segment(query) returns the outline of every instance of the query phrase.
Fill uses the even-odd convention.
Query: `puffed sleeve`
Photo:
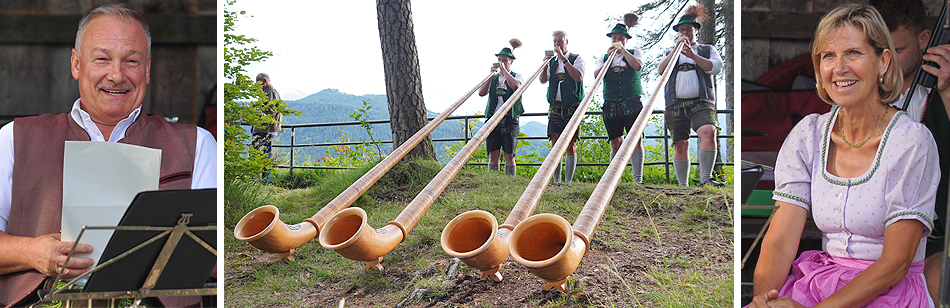
[[[773,200],[785,202],[800,206],[810,211],[811,203],[811,186],[813,165],[817,163],[820,156],[821,133],[824,129],[824,125],[828,116],[820,116],[815,113],[804,118],[794,127],[785,140],[779,152],[774,172],[776,188],[773,193]]]
[[[887,138],[885,148],[881,155],[881,165],[887,171],[886,184],[885,203],[887,207],[887,214],[885,220],[885,227],[899,220],[906,219],[919,220],[926,228],[924,236],[929,235],[933,227],[933,220],[935,216],[934,205],[940,174],[936,144],[929,130],[921,124],[908,120],[897,124]]]

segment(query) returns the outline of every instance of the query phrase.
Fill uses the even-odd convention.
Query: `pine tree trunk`
[[[715,0],[698,0],[697,3],[704,5],[709,16],[702,24],[697,35],[697,41],[700,43],[716,46],[716,9]]]
[[[426,114],[422,91],[420,70],[415,40],[410,4],[409,0],[377,0],[378,26],[382,52],[386,86],[386,92],[390,117],[394,148],[402,144],[427,123]],[[427,137],[408,154],[417,158],[435,159],[434,147],[430,137]]]
[[[716,46],[716,13],[716,6],[714,0],[698,0],[697,2],[705,6],[709,17],[701,24],[702,26],[699,30],[697,40],[700,43]],[[716,165],[713,172],[714,176],[717,176],[723,173],[722,165],[717,164],[723,162],[722,155],[716,155]],[[717,138],[716,147],[717,153],[721,153],[722,143]],[[716,94],[719,95],[729,95],[722,89],[717,89]],[[727,68],[724,63],[723,71],[727,71]],[[722,57],[722,52],[719,53]]]
[[[727,109],[735,110],[734,97],[734,44],[734,31],[730,31],[734,24],[734,10],[732,9],[734,4],[733,0],[724,0],[723,3],[724,8],[723,13],[724,24],[728,31],[724,31],[725,51],[723,55],[726,88],[725,95],[725,101]],[[734,119],[735,115],[734,113],[727,116],[726,131],[728,135],[734,135]],[[735,153],[735,141],[727,146],[727,153]],[[732,160],[734,163],[735,157]]]

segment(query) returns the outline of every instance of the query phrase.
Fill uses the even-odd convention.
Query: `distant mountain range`
[[[369,100],[371,107],[367,115],[368,120],[389,120],[389,115],[386,95],[355,95],[343,93],[336,89],[326,89],[296,100],[285,100],[289,108],[300,111],[300,116],[288,115],[284,116],[284,124],[299,124],[345,122],[355,121],[350,115],[363,108],[363,101]],[[341,141],[341,135],[352,141],[370,140],[363,128],[357,125],[343,126],[304,128],[295,129],[294,144],[315,144]],[[463,138],[462,129],[462,120],[445,120],[431,135],[434,139],[453,138]],[[324,157],[327,146],[302,148],[296,155],[298,163],[304,162],[308,155],[311,161]],[[535,121],[521,122],[521,131],[529,136],[546,136],[547,125]],[[392,140],[390,124],[376,124],[373,130],[374,138],[378,140]],[[535,152],[542,156],[547,155],[548,147],[543,140],[531,141],[531,146],[522,150],[519,154]],[[290,131],[286,128],[278,137],[276,144],[290,144]],[[449,142],[436,143],[437,156],[441,157],[445,146],[449,146]],[[431,117],[438,116],[437,112],[427,110],[427,115]],[[481,127],[482,122],[478,122],[474,131]],[[391,146],[385,146],[384,150],[391,150]]]

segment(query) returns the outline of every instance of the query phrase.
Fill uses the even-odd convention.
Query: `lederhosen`
[[[689,138],[689,129],[697,130],[701,124],[693,127],[692,123],[707,123],[718,127],[715,110],[715,83],[712,75],[707,73],[696,64],[688,63],[678,63],[679,55],[675,55],[677,63],[665,88],[666,109],[665,113],[666,123],[672,134],[675,142]],[[698,98],[678,99],[675,92],[677,76],[679,71],[695,71],[700,88]],[[697,54],[705,58],[710,58],[712,51],[712,45],[698,44],[697,49]],[[710,118],[692,119],[697,112],[705,112],[712,111],[711,115],[707,113]],[[683,130],[684,117],[686,121],[685,136]]]
[[[489,152],[499,149],[503,149],[505,153],[514,154],[518,140],[517,138],[520,130],[519,116],[524,113],[521,96],[515,103],[499,124],[495,127],[486,140],[486,149]],[[486,118],[486,122],[493,116],[498,105],[498,101],[499,95],[506,102],[516,91],[509,88],[498,88],[499,79],[502,74],[495,74],[490,83],[489,88],[488,103],[485,110]],[[510,70],[512,77],[518,74]]]
[[[610,67],[611,63],[606,63],[607,55],[601,60],[605,62],[603,68],[608,69],[603,79],[603,89],[604,103],[602,108],[603,114],[603,120],[608,133],[608,139],[614,139],[623,136],[625,131],[629,131],[637,117],[643,108],[640,98],[642,91],[639,71],[633,69],[624,57],[622,60],[627,66]],[[628,49],[633,54],[634,49]]]
[[[77,124],[68,113],[53,115],[45,115],[15,119],[14,124],[14,162],[10,217],[6,233],[16,236],[33,237],[60,232],[63,194],[63,160],[65,141],[90,141],[89,134]],[[190,189],[194,164],[197,132],[195,126],[190,124],[168,123],[159,116],[142,115],[126,130],[126,135],[119,143],[138,145],[162,150],[159,184],[159,189]],[[35,269],[0,275],[0,306],[10,306],[25,299],[47,278]]]

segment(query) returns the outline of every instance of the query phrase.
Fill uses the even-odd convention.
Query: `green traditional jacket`
[[[497,88],[500,76],[500,74],[495,74],[491,81],[489,88],[488,103],[485,111],[486,117],[486,121],[492,117],[498,104],[498,96],[500,95],[506,102],[515,91],[510,89],[501,89]],[[515,104],[509,111],[509,115],[514,119],[524,113],[521,97],[519,97]],[[510,74],[514,77],[517,73],[511,71]]]
[[[642,88],[640,78],[640,71],[634,70],[624,57],[623,62],[628,65],[620,71],[615,71],[610,68],[610,63],[605,63],[604,66],[608,70],[603,79],[603,94],[605,100],[614,101],[622,101],[634,98],[642,95]],[[604,55],[602,61],[606,61],[608,56]],[[636,50],[628,49],[632,53]]]
[[[555,75],[558,67],[558,62],[556,59],[552,59],[549,66],[549,79],[547,97],[549,104],[556,104],[555,98],[560,85],[561,105],[566,108],[570,107],[579,102],[583,99],[583,79],[580,81],[574,81],[565,70],[565,77],[563,81],[558,79]],[[568,54],[568,61],[573,65],[578,56],[577,54]]]

